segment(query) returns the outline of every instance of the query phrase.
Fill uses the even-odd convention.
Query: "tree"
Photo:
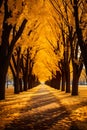
[[[83,64],[81,59],[83,59],[79,56],[78,58],[79,53],[78,50],[79,46],[78,46],[79,44],[79,40],[76,39],[78,39],[76,33],[77,35],[77,31],[76,27],[77,28],[76,24],[78,23],[80,28],[80,24],[81,26],[81,34],[82,32],[82,25],[86,26],[86,23],[81,19],[83,19],[83,14],[85,14],[85,9],[83,9],[83,4],[84,6],[85,1],[83,2],[79,0],[78,2],[76,3],[78,3],[78,7],[80,12],[78,14],[77,8],[75,4],[77,4],[70,1],[62,0],[59,2],[60,1],[56,1],[52,2],[51,0],[50,1],[58,15],[58,19],[56,16],[54,17],[57,22],[59,27],[61,31],[62,40],[64,44],[64,58],[63,63],[64,67],[61,67],[66,71],[62,71],[65,73],[66,82],[67,86],[70,86],[70,83],[67,81],[71,80],[69,79],[70,75],[69,70],[69,63],[72,58],[73,74],[72,91],[72,95],[77,95],[78,93],[78,82],[81,72]],[[66,87],[66,91],[68,91],[68,88],[70,92],[70,87]],[[74,16],[73,13],[73,6],[74,7]],[[70,59],[68,56],[70,52]],[[83,32],[86,32],[84,31],[85,29],[83,28]],[[76,8],[77,10],[75,11]],[[79,19],[80,16],[80,21]],[[77,1],[73,1],[75,2]],[[82,9],[82,13],[81,11]],[[80,15],[81,13],[81,17]],[[62,20],[62,24],[61,22]],[[56,20],[57,19],[59,20]],[[82,24],[81,22],[82,21]],[[85,38],[85,35],[84,36]],[[80,41],[81,43],[81,40]]]
[[[56,73],[54,75],[53,70],[51,70],[48,68],[50,72],[51,71],[52,74],[52,79],[51,79],[51,86],[57,89],[60,89],[60,82],[61,82],[61,71],[60,71],[59,64],[57,63],[57,66],[58,68],[57,68]],[[57,41],[57,46],[55,47],[52,41],[52,42],[47,38],[47,40],[51,46],[52,48],[52,50],[56,57],[57,56],[58,60],[57,62],[59,62],[61,58],[61,56],[60,56],[60,46],[59,46],[59,42]],[[51,52],[49,52],[49,55]],[[48,67],[50,66],[48,65]],[[59,40],[59,39],[58,39]],[[56,64],[55,64],[56,65]]]
[[[80,47],[83,59],[86,70],[86,75],[87,73],[87,43],[86,45],[85,41],[83,37],[82,24],[84,24],[83,28],[84,26],[87,30],[86,17],[83,22],[83,17],[87,15],[86,6],[86,1],[77,0],[79,1],[75,0],[74,1],[74,3],[72,2],[72,6],[74,4],[73,9],[74,9],[75,24],[76,31],[78,40],[78,43]],[[79,17],[79,13],[81,13],[81,16],[79,20]],[[78,8],[80,8],[81,6],[82,10]],[[84,27],[83,29],[85,30]]]
[[[18,31],[15,32],[16,24],[16,22],[12,27],[12,25],[9,21],[8,23],[8,19],[12,17],[12,11],[13,10],[9,9],[9,4],[8,2],[10,1],[6,0],[4,0],[2,5],[4,6],[4,16],[2,30],[1,44],[0,47],[0,100],[5,99],[5,86],[6,76],[7,72],[11,57],[14,47],[17,41],[21,35],[25,27],[27,21],[25,18],[23,21],[18,30]],[[9,40],[11,32],[12,30],[13,36],[12,38],[11,41]],[[21,11],[18,13],[21,14]]]
[[[73,71],[72,87],[72,95],[78,95],[78,83],[79,79],[83,66],[83,60],[81,52],[79,46],[78,41],[76,36],[73,37],[72,30],[71,28],[70,33],[71,31],[70,36],[70,40],[71,54],[72,63]]]
[[[20,74],[20,69],[21,71],[20,65],[20,61],[21,51],[21,47],[17,47],[14,54],[12,54],[12,62],[10,62],[10,67],[13,75],[14,85],[14,93],[17,94],[20,92],[20,88],[23,86],[20,86],[20,76],[19,78]],[[21,90],[22,90],[22,89],[21,88]]]
[[[60,2],[58,1],[54,1],[54,2],[50,0],[51,3],[53,7],[55,12],[56,12],[56,15],[53,16],[54,20],[55,20],[56,24],[58,27],[60,31],[59,31],[61,34],[62,41],[64,48],[64,52],[63,56],[64,60],[61,61],[65,62],[61,65],[63,65],[62,69],[65,69],[61,72],[63,72],[63,75],[61,76],[66,75],[62,78],[64,79],[65,76],[65,81],[66,81],[65,83],[66,87],[65,91],[68,92],[70,92],[70,68],[69,63],[70,59],[69,61],[70,55],[69,56],[70,50],[69,46],[68,33],[68,28],[69,24],[68,20],[67,7],[68,6],[64,3],[65,2],[61,0]],[[61,45],[61,42],[60,43]]]
[[[30,55],[30,51],[28,47],[26,51],[25,52],[27,53],[23,54],[22,53],[21,61],[21,65],[23,76],[24,90],[25,91],[27,91],[28,87],[28,77],[30,65],[29,66]]]

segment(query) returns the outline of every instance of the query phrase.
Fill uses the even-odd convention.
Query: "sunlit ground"
[[[42,82],[41,85],[38,86],[32,89],[27,91],[28,92],[23,92],[18,95],[14,95],[13,92],[13,87],[8,87],[10,88],[6,89],[6,100],[0,102],[0,130],[13,130],[11,129],[18,130],[22,128],[22,129],[27,130],[29,127],[29,130],[67,130],[74,129],[79,130],[77,129],[83,130],[87,130],[87,87],[83,87],[85,86],[79,88],[79,96],[72,97],[70,94],[65,94],[65,92],[62,92],[59,90],[54,89],[46,85]]]

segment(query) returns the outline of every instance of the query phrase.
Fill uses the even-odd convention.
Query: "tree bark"
[[[66,64],[65,73],[66,77],[65,75],[66,79],[66,88],[65,92],[68,93],[70,93],[70,71],[69,64],[70,63]]]
[[[65,91],[65,73],[62,69],[62,82],[61,87],[61,91]]]
[[[14,92],[15,94],[19,94],[20,90],[19,81],[18,77],[14,77]]]
[[[75,21],[76,31],[78,39],[78,43],[80,47],[82,54],[83,59],[86,70],[86,76],[87,74],[87,43],[86,45],[83,39],[82,31],[79,24],[80,24],[79,22],[79,18],[78,14],[79,16],[78,7],[78,0],[74,0],[74,11]]]
[[[6,76],[5,75],[7,74],[3,74],[3,69],[0,69],[0,74],[1,72],[0,77],[0,100],[6,99],[5,98],[5,88]]]
[[[20,91],[21,93],[23,91],[22,84],[22,79],[20,77],[19,79]]]
[[[60,85],[61,79],[61,75],[59,71],[57,71],[56,74],[56,87],[59,91],[60,89]]]
[[[72,95],[75,96],[73,95],[78,95],[78,83],[81,72],[83,67],[83,63],[82,62],[79,66],[74,63],[73,64],[73,75],[72,88]]]

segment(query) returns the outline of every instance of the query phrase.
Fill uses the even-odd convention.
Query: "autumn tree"
[[[51,46],[52,49],[51,50],[53,51],[54,54],[55,54],[56,58],[58,58],[58,61],[57,61],[58,62],[57,65],[56,64],[54,66],[58,66],[56,67],[56,73],[54,74],[54,71],[52,69],[49,68],[49,64],[47,65],[47,67],[49,69],[49,71],[51,71],[52,74],[52,79],[51,79],[51,86],[57,89],[60,89],[60,83],[61,83],[61,71],[58,64],[60,62],[61,59],[61,52],[60,52],[60,47],[61,45],[59,45],[59,38],[57,39],[56,46],[53,44],[53,41],[51,41],[47,38],[47,40]],[[51,28],[54,33],[54,31],[52,27]],[[53,53],[48,51],[50,56],[50,53]],[[51,26],[51,25],[50,25]]]
[[[61,32],[63,40],[62,40],[64,44],[64,62],[63,60],[62,65],[67,66],[63,68],[65,68],[65,75],[66,73],[65,77],[68,78],[67,73],[68,71],[69,73],[69,66],[68,62],[72,59],[73,73],[72,91],[72,95],[77,95],[78,93],[78,81],[81,73],[82,67],[83,66],[82,61],[80,56],[78,56],[79,54],[79,44],[77,39],[75,21],[74,16],[76,15],[73,15],[73,9],[74,5],[72,8],[73,2],[71,1],[65,1],[67,0],[62,1],[62,0],[59,2],[57,1],[53,2],[50,0],[50,1],[58,15],[59,16],[56,16],[55,20],[58,21],[59,21],[58,25],[61,30]],[[82,14],[84,14],[84,12],[85,12],[83,8],[84,2],[79,1],[80,4],[78,4],[80,9],[79,12],[80,10],[79,15],[80,13],[79,17],[81,21],[83,18]],[[68,57],[67,57],[69,53],[69,50],[71,54],[70,55],[70,60],[68,60]],[[83,22],[82,24],[85,26],[87,24]],[[81,10],[82,8],[82,12],[81,14]],[[57,17],[58,20],[56,20]],[[84,31],[83,31],[83,32],[87,33]],[[76,13],[75,11],[74,14]],[[62,24],[61,22],[62,20]],[[67,81],[66,83],[68,83]],[[66,88],[68,88],[67,86]]]
[[[67,21],[68,29],[68,42],[70,42],[69,45],[70,43],[71,55],[72,56],[70,56],[72,60],[73,74],[72,89],[72,95],[78,95],[78,83],[79,79],[83,66],[82,57],[82,53],[81,55],[80,50],[77,37],[76,33],[75,22],[74,23],[73,9],[70,3],[68,2],[67,4],[67,1],[63,1],[64,4],[62,5],[65,5],[65,10],[66,14],[67,18],[66,16],[68,23]],[[72,21],[70,22],[69,22],[71,17]],[[70,14],[69,12],[70,9]]]
[[[22,54],[21,61],[21,65],[23,76],[23,81],[24,85],[23,83],[24,86],[23,87],[24,89],[22,90],[27,91],[28,87],[28,77],[30,65],[29,63],[30,59],[30,48],[26,48],[28,49],[24,50],[24,53]]]
[[[21,47],[17,47],[12,55],[12,60],[10,62],[10,67],[13,75],[14,87],[14,93],[17,94],[21,91],[22,91],[22,87],[21,84],[22,86],[21,81],[20,77],[21,79],[20,75],[22,75],[21,72],[20,60],[21,58]]]
[[[13,50],[15,45],[17,41],[21,35],[23,31],[27,21],[28,20],[24,19],[23,20],[18,30],[17,31],[15,30],[18,17],[19,17],[22,12],[23,8],[24,5],[22,0],[20,2],[16,1],[12,1],[4,0],[6,1],[2,1],[1,8],[1,12],[0,12],[3,19],[2,23],[2,27],[1,29],[2,31],[1,36],[0,51],[0,100],[5,99],[5,86],[6,76],[9,64]],[[12,38],[10,41],[9,39],[11,35],[12,33]]]
[[[50,0],[51,3],[54,9],[55,13],[53,16],[53,17],[56,22],[56,24],[58,27],[59,28],[62,40],[62,43],[64,47],[64,52],[63,56],[64,60],[62,60],[62,64],[61,65],[65,66],[60,69],[65,69],[62,71],[63,73],[62,77],[63,76],[64,76],[63,81],[65,79],[66,88],[65,86],[66,89],[65,90],[66,92],[70,92],[70,72],[69,59],[70,55],[69,54],[69,50],[70,52],[69,48],[68,33],[67,35],[68,31],[68,25],[67,27],[68,21],[66,5],[64,5],[64,3],[62,1],[58,2],[59,1],[54,1],[54,2]],[[64,91],[64,86],[63,89]],[[60,43],[61,45],[61,42]]]
[[[75,22],[76,34],[77,32],[78,43],[80,47],[84,63],[86,70],[86,75],[87,73],[87,46],[86,42],[87,38],[86,39],[87,31],[87,17],[86,19],[87,13],[87,8],[86,10],[87,6],[87,2],[84,0],[83,1],[79,0],[73,0],[75,1],[71,1],[71,3],[73,7],[74,13]]]

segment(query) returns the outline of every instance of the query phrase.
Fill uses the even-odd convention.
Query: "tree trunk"
[[[20,90],[19,84],[19,80],[18,77],[14,77],[14,92],[15,94],[19,94]]]
[[[61,75],[59,71],[57,71],[56,79],[57,81],[57,89],[60,90],[60,85],[61,79]]]
[[[68,93],[70,93],[70,73],[69,62],[66,66],[66,71],[65,69],[66,74],[65,72],[66,76],[65,79],[66,77],[66,88],[65,92]]]
[[[62,69],[62,82],[61,91],[65,91],[65,73]]]
[[[24,91],[23,90],[22,85],[22,79],[20,77],[19,82],[20,88],[20,92]]]
[[[73,96],[78,95],[78,78],[74,77],[76,78],[73,78],[72,87],[72,94]]]
[[[0,100],[6,99],[5,98],[5,89],[6,77],[9,64],[9,60],[7,59],[6,61],[6,57],[3,57],[0,52]]]
[[[76,68],[75,66],[73,70],[73,75],[72,88],[72,93],[73,97],[74,95],[78,95],[78,80],[79,80]]]
[[[3,70],[0,70],[0,100],[6,99],[5,98],[5,87],[6,77],[7,76],[3,75]]]
[[[72,89],[72,95],[78,95],[78,83],[81,72],[83,67],[83,63],[82,63],[79,65],[78,65],[73,62],[73,76]]]

